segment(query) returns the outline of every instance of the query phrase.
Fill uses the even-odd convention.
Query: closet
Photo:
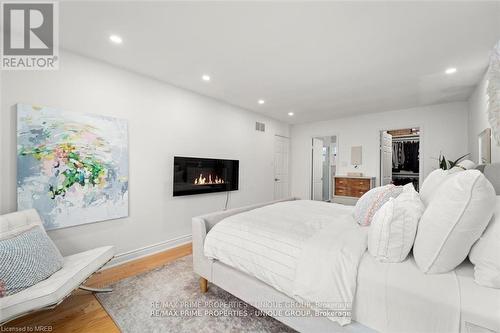
[[[382,185],[391,183],[397,185],[404,185],[412,182],[418,192],[420,184],[420,132],[418,128],[403,129],[383,131],[381,138],[381,173]]]

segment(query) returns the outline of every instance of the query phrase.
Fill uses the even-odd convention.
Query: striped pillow
[[[360,198],[356,204],[354,212],[354,217],[357,223],[363,226],[369,226],[376,212],[391,198],[396,198],[403,190],[403,186],[396,186],[392,184],[374,188],[366,193]]]
[[[0,297],[8,296],[19,292],[32,286],[48,278],[63,266],[63,258],[58,250],[41,226],[36,225],[22,232],[0,240]]]

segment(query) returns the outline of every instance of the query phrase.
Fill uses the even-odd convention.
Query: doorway
[[[321,201],[331,201],[333,194],[333,182],[336,170],[338,156],[337,155],[338,149],[337,136],[325,136],[323,137],[316,137],[312,138],[312,150],[311,173],[311,199]]]
[[[420,172],[421,168],[420,155],[420,144],[421,132],[419,127],[380,131],[380,183],[382,186],[390,184],[399,185],[405,185],[412,182],[417,192],[420,187]]]

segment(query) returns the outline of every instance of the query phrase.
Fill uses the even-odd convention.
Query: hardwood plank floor
[[[25,316],[10,322],[2,327],[0,331],[7,332],[18,332],[29,331],[36,332],[45,327],[45,332],[65,332],[84,333],[88,332],[97,333],[104,332],[109,333],[120,332],[119,329],[92,293],[78,290],[70,296],[54,309],[36,312]],[[192,245],[189,243],[175,248],[116,266],[99,272],[94,275],[84,284],[88,286],[101,287],[125,278],[143,273],[166,264],[177,259],[192,253]]]

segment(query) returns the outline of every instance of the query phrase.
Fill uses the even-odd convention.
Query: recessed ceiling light
[[[203,75],[202,78],[202,80],[206,81],[210,81],[210,79],[211,79],[209,75]]]
[[[261,99],[259,101],[258,99],[258,104],[262,104],[261,105],[265,103],[265,101]]]
[[[446,69],[445,73],[448,74],[452,74],[456,72],[458,70],[455,68],[450,68]]]
[[[294,114],[294,112],[288,112],[289,117],[290,116],[293,116]]]
[[[110,35],[109,39],[114,43],[117,44],[121,44],[123,41],[121,37],[117,35]]]

